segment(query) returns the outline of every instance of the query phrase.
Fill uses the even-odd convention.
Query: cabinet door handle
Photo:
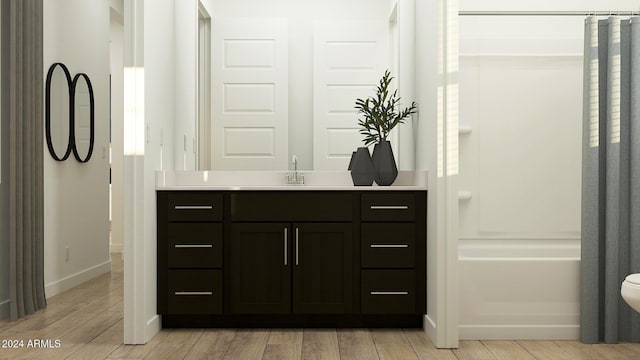
[[[410,294],[406,291],[371,291],[370,294],[373,295],[407,295]]]
[[[295,245],[296,249],[295,260],[295,264],[296,266],[299,265],[299,230],[297,227],[295,230]]]
[[[371,244],[370,247],[373,248],[408,248],[408,244]]]
[[[209,210],[213,209],[213,206],[211,205],[175,205],[174,208],[176,210]]]
[[[211,291],[177,291],[173,293],[177,296],[209,296],[213,295],[213,292]]]
[[[407,210],[409,207],[406,205],[372,205],[369,207],[373,210]]]
[[[177,244],[173,246],[176,248],[211,248],[214,246],[211,244],[204,244],[200,245],[192,244]]]
[[[287,257],[288,259],[288,228],[285,227],[284,230],[284,266],[287,266],[288,264]]]

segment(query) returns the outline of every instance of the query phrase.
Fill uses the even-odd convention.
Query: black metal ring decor
[[[69,132],[69,136],[67,148],[62,156],[58,156],[54,148],[51,136],[51,85],[52,77],[56,68],[59,67],[63,70],[67,81],[67,85],[69,93],[69,113],[72,114],[73,108],[71,103],[72,99],[72,79],[68,69],[63,63],[55,63],[49,68],[46,80],[45,97],[45,131],[47,146],[52,157],[57,161],[63,161],[67,159],[72,152],[73,140],[71,131]]]
[[[90,108],[90,128],[89,147],[84,158],[81,158],[78,152],[75,142],[75,110],[69,114],[72,114],[70,122],[70,134],[73,134],[72,138],[73,142],[73,150],[74,156],[79,162],[84,163],[90,159],[93,151],[94,143],[94,138],[95,108],[93,88],[89,77],[84,73],[78,73],[73,80],[71,103],[72,109],[75,109],[75,94],[77,82],[81,77],[85,81],[89,92]]]
[[[75,75],[72,80],[68,67],[61,63],[54,63],[49,68],[46,80],[45,97],[45,131],[47,146],[52,157],[57,161],[63,161],[67,159],[72,152],[77,161],[81,163],[87,163],[92,155],[95,138],[95,107],[94,94],[91,82],[87,74],[81,73]],[[69,97],[69,135],[67,147],[63,155],[60,157],[54,148],[51,133],[51,83],[54,72],[58,66],[62,69],[66,77]],[[90,107],[90,127],[89,148],[84,158],[80,155],[76,146],[75,127],[75,96],[77,84],[81,77],[87,85],[89,93]]]

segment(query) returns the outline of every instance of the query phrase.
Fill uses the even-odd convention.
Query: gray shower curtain
[[[582,232],[581,283],[581,341],[585,343],[615,343],[622,341],[640,342],[640,316],[628,306],[620,296],[620,286],[627,274],[640,272],[640,18],[622,19],[616,16],[602,21],[590,16],[585,23],[582,175]]]
[[[47,306],[44,292],[43,171],[43,79],[44,75],[43,60],[43,0],[2,0],[3,52],[3,83],[7,78],[9,83],[3,84],[3,93],[8,95],[9,129],[9,270],[10,315],[12,320],[22,317]],[[7,38],[4,30],[8,30]]]

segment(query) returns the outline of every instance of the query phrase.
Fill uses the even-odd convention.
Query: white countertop
[[[371,186],[354,186],[349,171],[299,171],[298,174],[304,175],[305,185],[292,185],[286,184],[286,176],[293,172],[275,171],[156,171],[156,190],[216,190],[221,191],[225,190],[240,191],[351,191],[355,190],[362,191],[406,191],[427,190],[427,171],[400,171],[394,184],[390,186],[379,186],[375,184]]]

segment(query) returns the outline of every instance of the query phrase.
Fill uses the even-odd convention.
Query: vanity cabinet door
[[[290,223],[236,223],[231,225],[231,238],[229,242],[231,249],[230,277],[231,283],[229,288],[231,292],[231,312],[235,314],[285,314],[291,312],[291,263],[290,254],[291,244]]]
[[[333,223],[299,224],[293,224],[293,237],[294,241],[292,258],[294,267],[293,278],[293,312],[299,314],[343,314],[353,312],[353,248],[352,223]]]

